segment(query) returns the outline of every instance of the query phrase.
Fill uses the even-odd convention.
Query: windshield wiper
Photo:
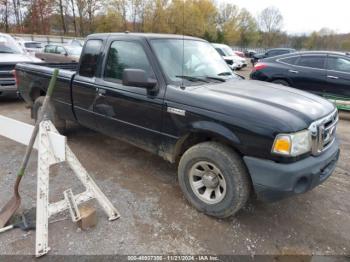
[[[0,49],[0,53],[7,53],[12,54],[14,52],[5,51],[1,51]]]
[[[181,78],[188,80],[192,82],[202,82],[209,83],[209,81],[207,81],[207,80],[200,77],[196,77],[184,75],[176,75],[176,77]]]
[[[232,73],[228,71],[220,73],[219,72],[218,76],[225,76],[232,75]]]
[[[226,82],[226,80],[222,78],[218,77],[209,76],[205,76],[206,79],[209,79],[218,81],[222,82]]]

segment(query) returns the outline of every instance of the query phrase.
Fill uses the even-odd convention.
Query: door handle
[[[105,95],[106,94],[106,90],[104,89],[99,89],[98,91],[98,95],[101,96]]]
[[[300,71],[292,70],[287,70],[291,73],[298,74],[299,72]]]
[[[334,76],[330,75],[326,76],[331,79],[339,79],[339,77]]]

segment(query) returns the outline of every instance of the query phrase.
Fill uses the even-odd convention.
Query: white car
[[[19,45],[27,52],[31,54],[36,54],[34,53],[41,52],[43,48],[43,47],[42,43],[35,41],[18,41]]]
[[[34,63],[39,63],[43,61],[25,52],[22,48],[14,39],[14,38],[7,34],[0,33],[0,95],[9,94],[17,94],[17,89],[15,81],[15,78],[13,74],[13,70],[17,63],[25,62]]]
[[[234,53],[234,51],[228,46],[224,44],[220,44],[214,43],[212,44],[219,54],[221,55],[231,68],[231,69],[235,70],[230,66],[230,62],[238,66],[235,69],[239,70],[247,66],[247,61],[246,59],[241,57]]]

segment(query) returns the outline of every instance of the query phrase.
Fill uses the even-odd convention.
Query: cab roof
[[[182,35],[172,34],[167,34],[147,33],[142,33],[122,32],[116,32],[114,33],[102,33],[92,34],[87,37],[88,39],[93,38],[106,38],[116,36],[122,36],[135,38],[150,39],[180,39],[191,40],[195,40],[206,41],[202,39],[195,37]]]

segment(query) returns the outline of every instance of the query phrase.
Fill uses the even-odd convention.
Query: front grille
[[[336,131],[336,127],[339,119],[338,116],[338,112],[336,109],[335,111],[323,118],[314,122],[310,125],[309,130],[311,131],[312,143],[312,154],[314,155],[318,155],[329,148],[331,146],[335,139]]]
[[[0,71],[10,71],[14,69],[15,69],[16,64],[15,63],[13,64],[8,63],[2,64],[0,62]]]

